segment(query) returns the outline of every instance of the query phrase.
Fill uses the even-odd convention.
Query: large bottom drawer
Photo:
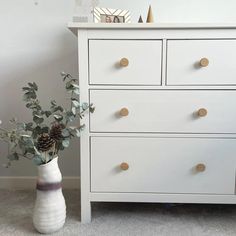
[[[236,139],[212,138],[185,138],[123,137],[91,137],[91,192],[112,192],[167,193],[182,193],[205,194],[235,194],[236,143]]]

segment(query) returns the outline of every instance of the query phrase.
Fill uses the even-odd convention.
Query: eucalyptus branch
[[[83,118],[87,111],[91,112],[95,111],[91,104],[84,103],[80,104],[79,97],[79,85],[77,84],[78,80],[73,78],[70,74],[62,73],[62,77],[65,84],[66,91],[70,93],[70,104],[68,105],[69,109],[67,109],[60,105],[54,100],[51,101],[51,105],[48,110],[43,109],[38,98],[38,87],[36,83],[28,83],[26,87],[23,87],[23,99],[26,104],[27,109],[30,109],[32,116],[32,121],[27,123],[18,123],[16,119],[14,119],[10,122],[15,126],[11,129],[5,129],[0,127],[0,140],[8,143],[9,151],[8,158],[10,162],[14,160],[19,160],[19,157],[23,157],[34,161],[35,164],[40,165],[48,162],[58,154],[58,152],[63,150],[69,146],[70,140],[74,137],[79,137],[84,125],[81,125],[73,128],[68,125],[77,118]],[[51,118],[54,118],[54,122],[51,122]]]
[[[27,155],[22,154],[17,152],[14,152],[19,156],[21,156],[29,160],[32,160],[32,158],[27,156]]]
[[[79,114],[80,118],[82,119],[83,118],[85,113],[89,108],[90,107],[87,108],[82,110]]]
[[[70,104],[70,111],[72,111],[73,105],[73,100],[72,100],[74,96],[74,92],[73,89],[71,93]],[[66,127],[68,125],[69,121],[67,118],[66,123]]]
[[[0,130],[4,132],[8,133],[9,131],[5,129],[0,127]]]

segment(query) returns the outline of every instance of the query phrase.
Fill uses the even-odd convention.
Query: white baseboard
[[[25,176],[19,176],[11,177],[5,176],[7,177],[2,176],[4,177],[0,177],[0,189],[12,189],[12,190],[16,189],[20,190],[19,189],[23,190],[26,189],[35,189],[36,183],[36,177]],[[79,189],[80,187],[80,177],[65,176],[67,177],[63,177],[63,189]]]

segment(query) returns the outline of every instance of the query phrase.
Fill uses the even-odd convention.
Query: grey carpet
[[[76,236],[80,235],[85,236],[159,236],[207,236],[209,235],[214,236],[236,235],[236,206],[232,205],[195,205],[191,204],[181,205],[177,205],[169,208],[164,204],[145,204],[123,203],[97,203],[93,205],[93,220],[91,224],[82,225],[80,222],[79,203],[79,193],[75,190],[63,191],[66,199],[68,211],[65,227],[60,231],[52,235],[55,236]],[[32,213],[35,196],[34,191],[14,191],[0,190],[0,236],[18,236],[39,235],[34,229],[32,223]]]

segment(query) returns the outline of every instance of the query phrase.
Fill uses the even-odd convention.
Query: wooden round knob
[[[196,171],[199,172],[204,172],[206,168],[207,167],[203,164],[201,163],[197,165],[196,166]]]
[[[123,163],[120,164],[120,168],[125,171],[126,170],[130,169],[129,168],[129,167],[128,163],[123,162]]]
[[[126,58],[122,58],[120,61],[120,66],[125,67],[127,67],[129,64],[129,60]]]
[[[200,108],[197,113],[199,117],[205,117],[207,114],[207,110],[204,108]]]
[[[200,61],[200,66],[203,67],[207,67],[209,64],[209,60],[206,58],[202,58]]]
[[[129,112],[130,111],[126,108],[122,108],[119,113],[121,117],[122,116],[123,117],[128,116]]]

